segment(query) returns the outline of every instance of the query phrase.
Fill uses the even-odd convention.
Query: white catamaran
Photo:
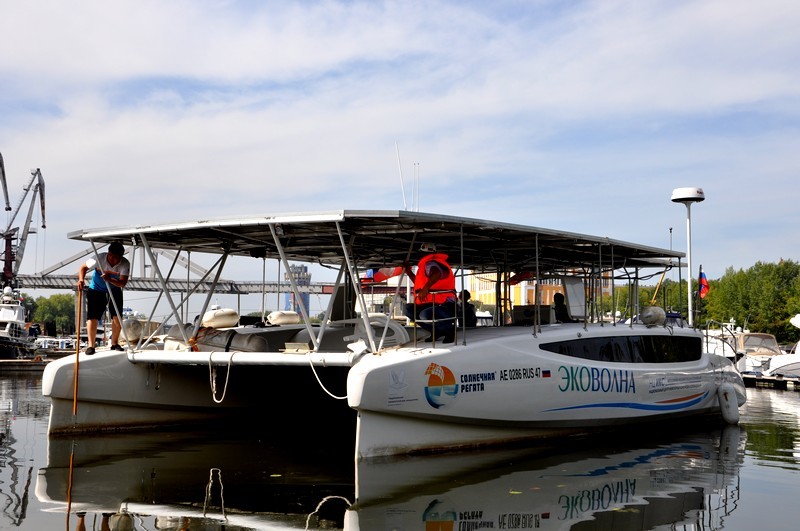
[[[284,425],[333,423],[341,429],[355,430],[355,459],[481,446],[591,433],[627,425],[655,423],[704,415],[738,423],[738,408],[745,403],[744,381],[727,358],[704,352],[702,334],[679,319],[667,320],[659,309],[637,307],[636,284],[648,269],[657,272],[680,261],[682,253],[592,236],[493,221],[406,211],[359,211],[345,210],[76,231],[69,236],[97,246],[119,240],[143,248],[155,265],[157,251],[209,253],[219,256],[209,276],[216,284],[230,255],[279,259],[288,275],[293,271],[289,261],[325,265],[339,269],[334,293],[321,324],[313,324],[301,303],[301,323],[236,327],[233,319],[219,329],[180,321],[185,297],[175,301],[165,286],[170,277],[154,265],[175,322],[167,337],[156,341],[158,330],[123,352],[99,349],[94,356],[74,355],[50,363],[44,371],[43,393],[51,399],[50,434],[113,430],[202,422],[260,418],[280,431]],[[458,329],[455,343],[423,342],[424,333],[389,318],[355,310],[367,307],[360,280],[367,269],[402,265],[425,242],[435,244],[457,270],[498,278],[497,298],[502,300],[510,274],[524,272],[533,280],[562,279],[568,286],[569,304],[577,323],[550,323],[550,307],[535,304],[530,326],[484,326]],[[610,280],[631,285],[630,319],[623,323],[604,321],[586,295]],[[297,301],[304,287],[290,276]],[[207,311],[213,296],[209,292],[202,312]]]

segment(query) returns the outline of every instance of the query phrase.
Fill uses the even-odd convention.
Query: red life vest
[[[455,278],[447,261],[447,255],[439,253],[424,256],[419,262],[414,283],[415,292],[419,291],[425,286],[428,281],[428,277],[426,271],[428,262],[435,261],[439,263],[445,270],[446,276],[440,279],[430,286],[428,295],[424,298],[417,297],[415,302],[422,303],[429,303],[434,302],[437,304],[445,303],[448,299],[454,299],[455,295]],[[431,291],[447,291],[444,293],[440,293],[432,294]]]

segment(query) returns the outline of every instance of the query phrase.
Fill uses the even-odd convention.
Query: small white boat
[[[750,332],[743,332],[736,335],[736,350],[741,356],[736,364],[738,369],[744,373],[765,373],[770,367],[770,365],[777,357],[785,355],[773,334]]]
[[[733,335],[730,341],[732,349],[735,353],[735,365],[740,372],[747,374],[761,374],[766,373],[777,358],[787,354],[781,349],[774,334],[745,331],[739,331]]]
[[[767,376],[800,378],[800,347],[800,341],[790,351],[785,353],[780,356],[773,357],[769,360],[769,364],[763,375]],[[800,313],[790,319],[790,323],[800,329]]]
[[[26,330],[25,309],[20,300],[18,294],[9,286],[5,286],[0,299],[0,359],[24,359],[33,358],[36,346],[33,337],[29,337]]]
[[[607,280],[635,284],[646,269],[660,270],[682,258],[682,253],[598,237],[485,220],[403,211],[353,211],[349,210],[78,231],[69,236],[101,245],[119,239],[142,246],[149,256],[162,249],[221,256],[207,278],[219,278],[229,255],[253,256],[259,269],[263,257],[280,259],[283,271],[291,272],[289,260],[325,264],[340,270],[323,324],[311,325],[307,308],[300,304],[301,323],[252,327],[208,328],[180,321],[183,301],[173,300],[165,284],[163,290],[177,322],[162,343],[153,343],[154,333],[124,352],[100,350],[93,356],[71,356],[48,364],[43,376],[43,393],[51,399],[50,434],[121,429],[252,418],[256,413],[274,425],[325,422],[356,431],[355,458],[450,450],[613,430],[622,425],[658,424],[707,414],[735,425],[746,396],[741,376],[727,358],[704,352],[701,333],[679,320],[665,321],[663,310],[630,304],[629,315],[642,316],[626,324],[605,322],[584,295]],[[560,279],[565,283],[574,324],[547,324],[551,308],[540,305],[530,326],[458,328],[455,343],[423,342],[417,328],[408,328],[384,316],[353,314],[356,307],[366,308],[359,280],[366,269],[401,264],[411,255],[416,256],[422,242],[435,243],[459,272],[474,271],[504,279],[516,271],[531,272],[532,279]],[[301,284],[289,276],[296,300],[301,300]],[[169,278],[154,264],[158,278],[165,283]],[[211,293],[201,315],[208,310]]]

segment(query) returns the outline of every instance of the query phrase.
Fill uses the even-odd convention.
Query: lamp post
[[[694,326],[692,291],[692,277],[693,273],[692,264],[691,216],[691,207],[692,203],[702,202],[705,198],[702,188],[692,187],[683,187],[672,190],[671,202],[682,203],[686,206],[687,212],[687,247],[688,273],[687,277],[688,309],[688,320],[689,326]]]

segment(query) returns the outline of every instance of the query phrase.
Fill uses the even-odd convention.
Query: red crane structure
[[[37,198],[41,206],[42,228],[46,228],[45,207],[45,184],[40,168],[31,169],[31,177],[28,183],[24,188],[24,192],[9,218],[8,224],[3,232],[4,246],[2,250],[3,271],[0,289],[9,286],[14,290],[18,290],[17,277],[23,256],[28,236],[32,232],[31,224]],[[2,186],[5,202],[5,211],[12,212],[9,196],[5,170],[2,154],[0,154],[0,182]],[[26,218],[22,224],[21,233],[19,226],[13,226],[25,202],[29,197],[30,201]]]

